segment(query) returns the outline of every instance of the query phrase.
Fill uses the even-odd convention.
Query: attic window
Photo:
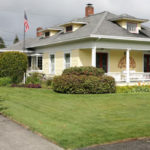
[[[72,28],[72,24],[71,26],[67,26],[66,28],[66,32],[72,32],[73,26]]]
[[[129,23],[128,21],[127,26],[127,30],[132,33],[138,33],[137,26],[137,24],[135,23]]]
[[[50,32],[45,32],[45,37],[49,37],[50,36]]]

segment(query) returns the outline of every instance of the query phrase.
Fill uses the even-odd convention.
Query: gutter
[[[90,34],[92,35],[80,38],[75,38],[67,40],[57,42],[49,44],[33,46],[27,48],[29,48],[42,47],[47,46],[60,44],[68,42],[71,42],[79,40],[83,40],[92,38],[95,39],[105,39],[116,40],[131,41],[135,41],[146,42],[150,42],[150,38],[143,38],[135,37],[137,38],[133,37],[128,37],[118,36],[114,36],[102,35]]]
[[[0,52],[17,52],[28,53],[32,53],[32,51],[29,51],[25,50],[27,51],[21,50],[0,50]]]
[[[113,36],[101,35],[91,34],[90,37],[92,38],[105,39],[109,39],[118,40],[131,41],[137,41],[146,42],[150,42],[150,38],[143,38],[135,37],[137,38],[133,37],[129,37],[117,36]]]

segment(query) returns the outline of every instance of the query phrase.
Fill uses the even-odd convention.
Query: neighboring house
[[[131,82],[150,81],[150,28],[143,26],[143,23],[147,22],[147,19],[142,19],[133,17],[126,14],[122,15],[116,15],[109,12],[105,12],[94,14],[94,9],[92,5],[88,4],[86,8],[86,15],[84,18],[76,19],[61,25],[45,29],[39,28],[37,30],[37,38],[31,39],[26,40],[26,52],[28,53],[29,65],[29,71],[38,71],[44,73],[48,76],[60,75],[64,69],[71,67],[78,66],[92,66],[104,69],[107,74],[113,76],[117,82]],[[23,42],[18,43],[13,45],[6,50],[22,50]]]

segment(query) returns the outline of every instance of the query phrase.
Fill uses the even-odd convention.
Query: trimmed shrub
[[[7,86],[11,84],[12,83],[11,78],[7,77],[3,77],[5,78],[0,78],[0,86]]]
[[[26,84],[41,84],[41,83],[43,79],[43,74],[35,72],[36,73],[33,73],[29,76],[28,76],[26,80]]]
[[[114,78],[107,76],[93,76],[79,75],[81,76],[73,75],[61,75],[63,76],[58,76],[54,77],[52,85],[53,90],[60,93],[75,94],[94,94],[111,93],[115,93],[116,89],[115,85],[115,81]]]
[[[5,52],[0,54],[0,77],[9,77],[11,78],[13,83],[18,83],[22,81],[24,76],[25,71],[26,73],[27,67],[27,56],[25,54],[18,52]]]
[[[144,85],[142,86],[122,86],[124,87],[118,86],[117,89],[117,93],[133,93],[146,92],[150,92],[150,86],[148,85]]]
[[[72,74],[76,75],[80,75],[95,76],[100,76],[104,75],[104,70],[100,68],[90,67],[91,66],[87,67],[73,67],[66,69],[63,71],[63,75],[72,75]]]

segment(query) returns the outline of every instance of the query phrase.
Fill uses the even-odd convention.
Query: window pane
[[[50,69],[50,73],[53,74],[55,73],[55,56],[54,55],[50,55],[50,62],[51,62],[50,66],[51,64]]]
[[[72,26],[67,26],[66,28],[66,32],[71,32],[72,30]]]
[[[127,30],[130,32],[137,32],[137,24],[133,23],[127,23]]]
[[[70,54],[68,53],[69,54],[65,54],[65,69],[70,67]]]
[[[31,56],[28,56],[28,66],[30,69],[31,65]]]
[[[38,57],[38,69],[42,70],[42,57]]]
[[[45,37],[49,37],[50,33],[51,32],[45,32]]]

